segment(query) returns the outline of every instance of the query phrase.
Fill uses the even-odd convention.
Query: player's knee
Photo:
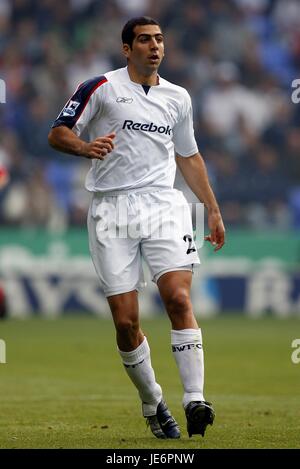
[[[169,312],[174,314],[181,314],[187,312],[191,308],[191,304],[190,297],[188,290],[187,290],[183,288],[179,288],[170,294],[166,302],[166,305]]]
[[[128,318],[119,318],[115,323],[116,328],[119,334],[123,336],[129,336],[137,334],[139,329],[139,321]]]

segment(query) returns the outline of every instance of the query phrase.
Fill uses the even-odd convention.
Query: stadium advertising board
[[[97,278],[87,250],[85,235],[83,232],[71,238],[71,235],[56,237],[46,234],[36,234],[40,241],[40,247],[35,241],[35,235],[26,239],[23,235],[23,243],[17,238],[10,237],[9,243],[0,243],[0,282],[6,298],[8,314],[15,317],[24,317],[34,314],[40,314],[52,317],[73,312],[84,312],[101,316],[109,316],[108,306]],[[238,313],[259,317],[267,312],[280,317],[300,314],[300,272],[295,265],[288,264],[274,256],[256,259],[248,257],[220,256],[208,256],[204,247],[200,253],[203,263],[194,273],[192,296],[196,315],[209,317],[217,314]],[[145,267],[147,286],[140,298],[142,315],[147,316],[163,313],[163,307],[156,288]]]

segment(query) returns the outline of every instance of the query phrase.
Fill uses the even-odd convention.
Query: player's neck
[[[141,73],[129,64],[128,63],[127,70],[128,68],[128,73],[131,80],[132,81],[139,84],[144,85],[151,86],[155,86],[159,84],[158,74],[156,70],[152,72],[148,75],[143,73]]]

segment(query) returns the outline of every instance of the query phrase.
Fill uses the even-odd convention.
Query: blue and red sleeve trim
[[[86,81],[79,85],[79,86],[73,95],[66,104],[57,118],[52,125],[51,128],[54,128],[62,125],[66,126],[71,129],[72,129],[83,112],[91,96],[97,88],[103,84],[108,81],[105,76],[99,76]]]

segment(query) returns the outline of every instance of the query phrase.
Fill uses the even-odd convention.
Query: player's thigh
[[[142,239],[142,253],[150,269],[154,281],[157,281],[159,274],[169,270],[173,270],[194,264],[199,264],[200,262],[193,238],[193,232],[191,215],[189,207],[183,195],[178,191],[166,191],[166,193],[162,192],[161,196],[162,209],[158,216],[154,217],[155,221],[149,237]],[[160,211],[158,199],[156,206],[158,212]],[[188,270],[192,270],[190,266]]]
[[[118,326],[128,327],[132,327],[132,325],[138,325],[139,317],[138,292],[135,290],[125,293],[108,296],[107,298],[115,325]]]
[[[88,216],[88,227],[90,252],[96,272],[100,280],[106,297],[131,291],[142,287],[144,283],[139,240],[126,237],[122,238],[112,233],[106,233],[102,230],[102,226],[98,221],[97,213],[94,214],[90,208]]]
[[[184,296],[189,297],[191,288],[192,280],[192,270],[176,270],[174,271],[169,271],[161,275],[158,280],[157,283],[161,296],[164,301],[176,297],[178,292]]]
[[[162,274],[157,282],[160,294],[173,327],[171,328],[179,330],[191,328],[195,330],[198,326],[193,313],[193,308],[190,295],[190,292],[192,280],[192,271],[173,271]]]

